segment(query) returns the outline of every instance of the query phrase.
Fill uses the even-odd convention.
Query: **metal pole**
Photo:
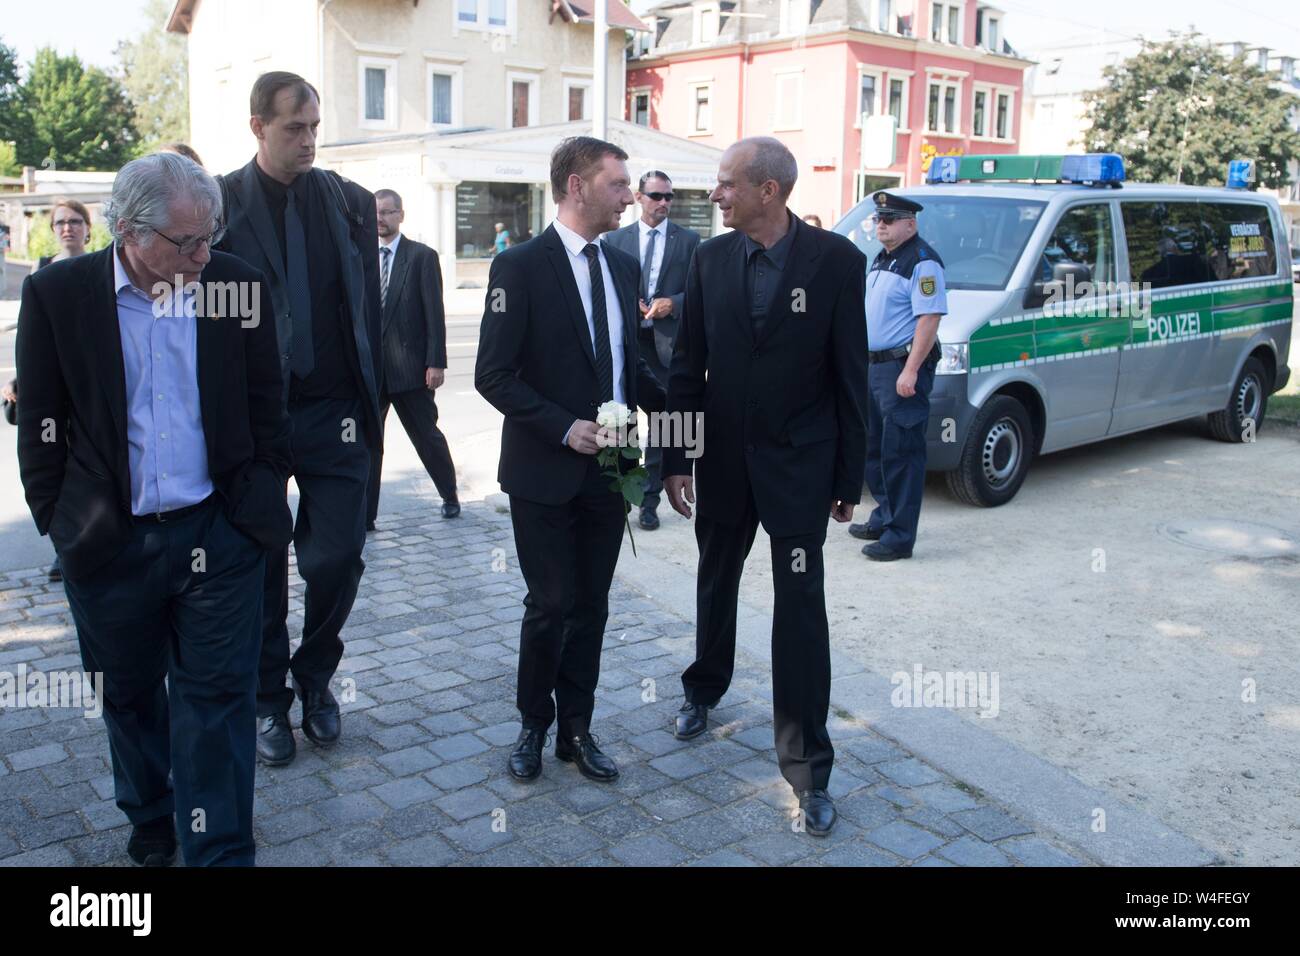
[[[608,21],[607,0],[594,0],[594,51],[593,74],[593,101],[592,106],[593,136],[599,139],[605,139],[607,135],[608,31]]]

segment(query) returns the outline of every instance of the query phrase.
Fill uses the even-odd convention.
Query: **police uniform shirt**
[[[917,234],[890,252],[882,249],[873,262],[867,277],[865,306],[867,326],[868,348],[874,352],[905,346],[913,339],[917,315],[947,314],[946,288],[942,261],[936,252]]]

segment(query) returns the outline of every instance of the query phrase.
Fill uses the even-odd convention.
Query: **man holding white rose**
[[[537,779],[549,726],[558,723],[556,755],[593,780],[610,781],[619,776],[615,762],[599,750],[590,728],[611,584],[627,514],[623,494],[613,491],[596,458],[603,445],[615,440],[637,404],[648,412],[664,410],[664,390],[636,349],[635,326],[639,268],[635,258],[596,240],[615,227],[632,198],[624,150],[593,137],[573,137],[562,142],[551,155],[551,186],[558,205],[556,221],[540,236],[500,252],[491,265],[475,373],[475,388],[505,416],[498,479],[509,497],[518,558],[528,590],[521,627],[517,695],[522,727],[507,764],[516,780]]]

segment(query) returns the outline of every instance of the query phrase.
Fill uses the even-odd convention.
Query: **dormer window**
[[[713,43],[718,38],[720,27],[720,7],[718,3],[705,3],[694,8],[694,30],[695,44],[706,44]]]
[[[807,28],[810,21],[810,0],[780,0],[779,7],[780,15],[779,30],[780,34],[803,33]]]

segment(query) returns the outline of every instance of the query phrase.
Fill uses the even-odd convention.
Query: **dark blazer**
[[[866,453],[867,351],[864,300],[865,258],[848,239],[794,219],[795,234],[779,290],[760,337],[756,342],[746,294],[744,234],[737,230],[700,243],[692,262],[679,332],[670,369],[667,411],[702,414],[702,453],[694,462],[699,514],[724,524],[739,524],[750,489],[763,527],[775,538],[824,530],[833,499],[857,504],[861,497]],[[693,466],[682,447],[668,447],[663,452],[663,475],[691,475]]]
[[[97,252],[54,263],[27,278],[23,285],[16,349],[17,368],[23,384],[18,416],[18,459],[27,501],[40,534],[49,534],[70,579],[86,575],[110,561],[127,542],[132,531],[125,372],[113,285],[113,245]],[[270,295],[260,273],[233,256],[214,252],[199,282],[261,282],[260,323],[245,329],[239,316],[198,319],[197,368],[201,415],[211,479],[232,524],[267,549],[286,547],[292,535],[292,520],[286,499],[291,427],[281,399],[282,381],[276,354]],[[47,420],[52,421],[53,441],[46,441]]]
[[[668,221],[663,258],[658,276],[656,289],[650,290],[652,297],[669,297],[674,306],[671,316],[655,320],[654,325],[656,352],[662,365],[669,367],[681,315],[689,263],[701,237],[698,233]],[[604,237],[606,242],[627,253],[640,264],[639,224],[635,222],[630,225],[611,232]]]
[[[509,248],[492,259],[475,369],[475,388],[505,416],[498,476],[503,492],[543,504],[557,505],[573,499],[582,485],[591,456],[581,455],[564,444],[564,436],[576,419],[594,421],[600,404],[593,345],[581,299],[561,238],[552,226],[540,236]],[[664,406],[664,390],[636,348],[635,323],[639,268],[635,260],[605,243],[605,253],[619,297],[624,329],[624,364],[621,371],[625,401],[631,407],[660,412]]]
[[[387,296],[383,306],[383,329],[384,389],[390,394],[425,388],[425,368],[447,368],[446,329],[439,259],[436,251],[424,244],[402,235],[391,267]]]
[[[347,309],[360,367],[362,403],[368,421],[367,440],[373,447],[379,435],[379,389],[383,366],[378,261],[376,249],[377,219],[373,194],[334,172],[314,168],[306,174],[315,178],[321,195],[325,197],[331,234],[338,253]],[[283,392],[287,402],[290,379],[292,329],[283,259],[262,188],[258,182],[253,160],[237,171],[216,178],[222,188],[226,234],[217,248],[236,255],[263,273],[270,287],[279,347]]]

